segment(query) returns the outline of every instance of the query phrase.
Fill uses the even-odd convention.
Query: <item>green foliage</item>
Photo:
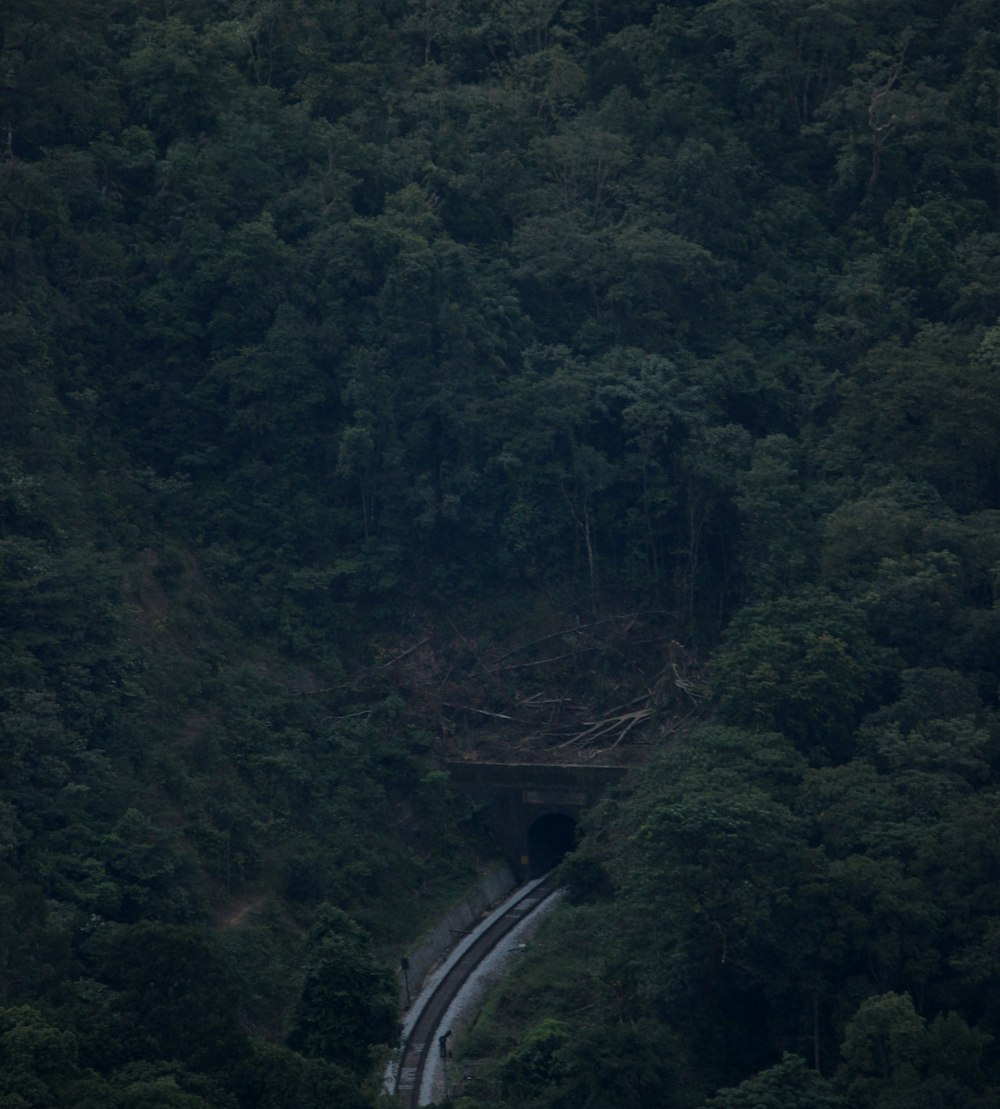
[[[306,1058],[285,1048],[258,1041],[254,1046],[254,1055],[239,1068],[234,1085],[241,1102],[259,1109],[310,1109],[321,1104],[333,1104],[350,1109],[370,1109],[371,1100],[359,1091],[357,1081],[353,1075],[320,1059]]]
[[[130,1024],[148,1042],[149,1059],[178,1059],[187,1061],[193,1069],[210,1071],[226,1068],[249,1051],[247,1037],[236,1021],[236,986],[210,938],[198,930],[170,925],[142,923],[122,929],[111,941],[105,975],[120,992],[113,1007],[123,1024]]]
[[[301,995],[295,1010],[288,1038],[289,1045],[307,1056],[323,1059],[363,1077],[371,1065],[370,1047],[394,1042],[398,1034],[396,1015],[397,988],[394,977],[376,960],[369,936],[345,912],[325,904],[319,912],[305,960]]]
[[[747,1079],[738,1086],[720,1091],[705,1103],[705,1109],[845,1109],[848,1104],[821,1075],[807,1067],[803,1058],[786,1053],[779,1063]]]
[[[995,170],[998,26],[990,3],[628,3],[173,2],[165,7],[13,0],[0,17],[0,975],[5,1099],[27,1105],[358,1105],[369,1044],[392,1039],[388,985],[357,920],[396,945],[470,868],[468,821],[431,760],[432,691],[373,662],[371,644],[502,596],[571,597],[576,611],[644,611],[656,636],[710,655],[716,726],[685,739],[601,816],[572,863],[581,947],[600,954],[599,1017],[527,1013],[541,1036],[507,1048],[510,1098],[555,1105],[747,1102],[931,1106],[989,1104],[1000,1078],[982,1046],[1000,1031],[996,804],[1000,533],[1000,231]],[[286,1026],[310,1058],[246,1034],[240,1014],[275,1039]]]
[[[993,1092],[986,1090],[980,1064],[986,1040],[982,1034],[970,1029],[957,1013],[940,1014],[929,1027],[917,1014],[910,997],[890,993],[867,999],[847,1026],[842,1051],[844,1061],[840,1076],[852,1103],[864,1107],[928,1106],[944,1104],[978,1106],[987,1104]]]
[[[503,1063],[500,1070],[501,1087],[504,1098],[527,1103],[548,1086],[558,1083],[563,1076],[556,1062],[556,1055],[560,1048],[565,1046],[568,1039],[567,1029],[556,1021],[547,1020],[530,1030],[516,1052]]]
[[[773,602],[745,608],[727,630],[726,644],[715,655],[713,670],[717,701],[723,717],[734,724],[782,731],[804,750],[837,756],[844,754],[862,711],[881,690],[883,674],[891,657],[877,647],[866,626],[864,609],[821,591],[783,597]]]
[[[11,1105],[18,1105],[14,1098],[21,1098],[20,1105],[40,1108],[59,1105],[62,1090],[79,1075],[76,1041],[72,1033],[53,1028],[37,1010],[26,1005],[18,1008],[3,1010],[0,1014],[0,1088]]]
[[[562,1066],[567,1076],[561,1084],[555,1103],[565,1106],[579,1105],[594,1109],[613,1098],[616,1103],[634,1109],[675,1097],[681,1081],[676,1039],[656,1021],[639,1021],[631,1024],[592,1029],[574,1037],[573,1042],[560,1052]]]
[[[958,511],[967,511],[990,502],[996,447],[996,361],[990,353],[977,354],[971,337],[940,325],[923,328],[911,343],[887,342],[873,349],[843,385],[844,404],[831,431],[828,449],[839,453],[848,472],[861,470],[930,484]]]

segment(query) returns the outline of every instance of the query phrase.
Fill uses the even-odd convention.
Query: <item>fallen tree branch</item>
[[[489,669],[474,644],[469,641],[452,620],[449,619],[449,623],[455,632],[470,651],[471,651],[484,673],[492,678],[493,671]],[[499,687],[499,683],[494,680],[494,684]]]
[[[409,655],[425,644],[432,638],[429,634],[417,643],[385,662],[379,664],[378,669],[385,669],[393,665]]]
[[[487,673],[493,674],[542,665],[574,657],[579,654],[598,649],[598,645],[582,646],[577,650],[569,652],[556,656],[552,656],[527,662],[491,668]]]
[[[644,708],[631,713],[595,722],[584,731],[558,745],[559,749],[572,745],[580,744],[587,740],[596,739],[611,732],[617,727],[624,725],[624,735],[639,721],[651,717],[655,711],[651,708]]]
[[[640,614],[636,613],[610,617],[560,630],[524,644],[515,647],[492,661],[498,663],[520,651],[540,644],[554,638],[600,626],[613,622],[623,620],[634,620]]]
[[[474,713],[490,717],[525,724],[529,723],[511,716],[480,709],[470,706],[465,706],[449,702],[442,701],[440,705],[462,711]]]

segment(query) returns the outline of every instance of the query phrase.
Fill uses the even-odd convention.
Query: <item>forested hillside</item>
[[[643,694],[645,772],[593,816],[568,870],[574,902],[539,943],[523,989],[499,996],[471,1052],[492,1057],[467,1104],[517,1107],[988,1109],[1000,1100],[1000,725],[1000,10],[992,0],[719,0],[654,4],[643,0],[5,0],[0,25],[0,1100],[12,1108],[287,1109],[374,1104],[372,1061],[394,1034],[393,958],[492,849],[476,818],[453,798],[438,756],[455,738],[454,689],[480,718],[554,680],[567,699]],[[558,675],[490,665],[521,646],[585,625],[590,638]],[[696,661],[700,728],[678,729],[675,707],[693,693],[662,645]],[[644,662],[603,631],[625,613],[649,649]],[[649,682],[673,673],[679,684],[666,699]]]

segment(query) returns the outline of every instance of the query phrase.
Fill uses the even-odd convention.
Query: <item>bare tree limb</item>
[[[553,638],[586,630],[617,621],[626,620],[634,620],[638,614],[622,614],[560,630],[524,644],[515,647],[493,660],[495,665],[514,654],[530,647],[536,646]]]
[[[400,661],[430,641],[431,636],[427,635],[423,639],[387,661],[379,664],[378,669],[385,669]]]

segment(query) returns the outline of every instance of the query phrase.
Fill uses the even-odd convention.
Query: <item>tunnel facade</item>
[[[574,845],[577,823],[583,812],[598,800],[608,787],[619,780],[626,771],[622,767],[540,765],[463,762],[448,764],[455,790],[469,798],[481,808],[519,879],[539,876],[557,864]]]

